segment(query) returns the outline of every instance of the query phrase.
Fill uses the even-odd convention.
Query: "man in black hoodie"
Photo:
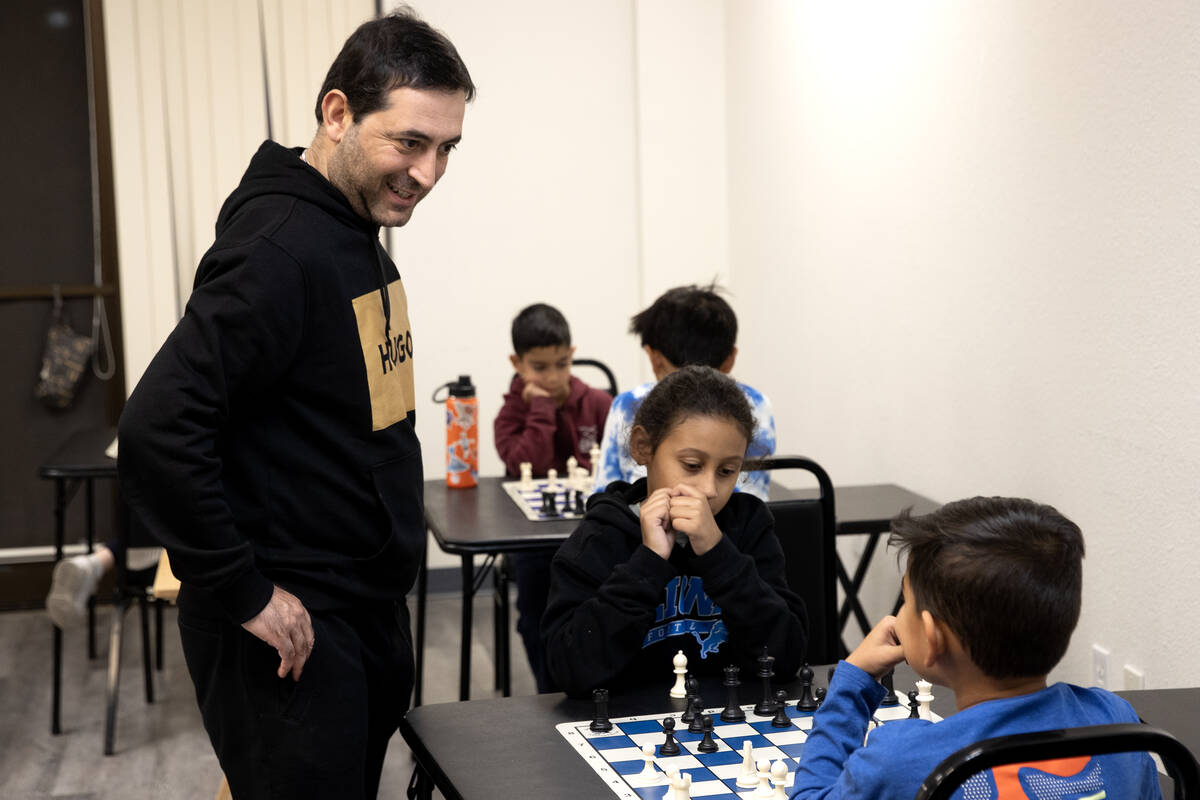
[[[265,142],[219,213],[216,240],[201,262],[185,315],[147,369],[121,416],[119,469],[123,489],[132,509],[166,547],[178,578],[180,635],[207,731],[236,798],[375,797],[387,743],[408,705],[413,675],[411,638],[404,597],[414,581],[424,543],[421,454],[414,427],[413,341],[400,274],[377,239],[380,226],[402,226],[442,174],[461,132],[465,106],[475,92],[468,72],[450,41],[406,10],[360,26],[332,64],[316,103],[317,133],[307,150]]]

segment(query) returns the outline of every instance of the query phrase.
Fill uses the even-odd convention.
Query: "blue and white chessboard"
[[[557,481],[558,489],[555,500],[558,511],[556,515],[547,514],[542,509],[542,493],[549,483],[545,478],[532,481],[532,489],[521,490],[521,481],[502,481],[503,488],[530,521],[538,521],[573,519],[581,519],[583,515],[575,512],[574,499],[575,491],[568,489],[564,480]],[[584,503],[592,493],[590,488],[584,491]]]
[[[590,731],[590,720],[558,724],[557,729],[619,798],[626,800],[662,800],[668,789],[665,772],[674,769],[691,775],[690,797],[714,800],[735,800],[752,797],[756,789],[737,787],[736,780],[741,771],[743,742],[750,740],[754,762],[783,760],[788,768],[787,786],[791,787],[814,713],[798,711],[791,699],[786,713],[793,724],[788,728],[772,727],[771,717],[753,714],[753,705],[743,706],[747,721],[740,723],[720,722],[721,707],[706,710],[713,718],[713,737],[719,747],[715,753],[701,753],[696,749],[704,734],[689,733],[676,714],[612,718],[613,729],[605,734]],[[662,756],[658,750],[665,739],[661,721],[667,716],[676,716],[675,738],[682,750],[677,756]],[[877,725],[909,716],[906,697],[897,692],[901,705],[877,709],[872,719]],[[645,765],[640,748],[645,744],[654,745],[658,780],[653,783],[642,783],[638,777]]]

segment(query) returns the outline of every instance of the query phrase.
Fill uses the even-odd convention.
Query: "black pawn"
[[[704,714],[702,724],[704,735],[697,747],[698,752],[709,753],[716,752],[719,748],[713,737],[713,720],[711,714]]]
[[[909,719],[919,719],[919,706],[916,698],[918,694],[916,690],[910,690],[907,695],[909,703]]]
[[[595,705],[595,711],[594,718],[589,726],[591,731],[596,732],[607,732],[612,730],[613,725],[608,718],[608,707],[609,693],[607,689],[600,688],[593,691],[593,698]]]
[[[760,716],[769,716],[775,712],[775,704],[772,692],[771,679],[774,675],[773,668],[774,657],[768,656],[768,648],[764,646],[761,654],[757,659],[757,675],[762,681],[762,698],[754,708],[754,713]]]
[[[827,691],[825,687],[818,687],[815,691],[815,698],[819,707],[823,702],[827,695]]]
[[[681,722],[692,723],[698,711],[699,707],[695,701],[698,695],[699,680],[690,673],[686,674],[684,683],[685,687],[685,710],[681,716]]]
[[[542,505],[541,512],[549,516],[558,516],[557,502],[555,492],[551,491],[542,491]]]
[[[574,497],[574,510],[577,515],[583,515],[585,511],[584,492],[577,490]]]
[[[740,684],[739,676],[740,668],[735,665],[727,665],[724,670],[726,676],[723,684],[727,689],[727,705],[720,715],[720,719],[725,722],[745,722],[745,713],[739,705],[738,688]]]
[[[782,688],[775,691],[775,703],[777,708],[774,716],[771,721],[772,727],[781,728],[787,728],[791,727],[791,722],[787,714],[786,692]]]
[[[805,663],[799,673],[801,681],[800,696],[796,706],[797,710],[809,712],[817,710],[818,704],[813,694],[813,681],[814,673],[809,665]]]
[[[879,707],[892,707],[900,705],[894,690],[894,670],[889,670],[881,679],[881,683],[886,690],[887,694],[879,703]]]
[[[666,717],[662,723],[665,736],[665,740],[660,747],[659,754],[665,756],[671,756],[680,754],[680,747],[674,737],[675,720],[671,717]]]
[[[699,733],[703,731],[703,717],[707,715],[702,714],[703,704],[703,700],[701,696],[695,695],[693,700],[694,704],[694,714],[687,729],[689,733]]]

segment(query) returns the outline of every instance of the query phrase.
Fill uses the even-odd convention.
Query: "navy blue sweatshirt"
[[[356,214],[340,191],[300,158],[301,150],[264,142],[218,216],[215,241],[201,261],[185,314],[146,370],[126,406],[120,422],[119,472],[123,492],[134,512],[168,550],[174,572],[187,588],[210,595],[237,624],[252,618],[267,604],[275,583],[297,595],[309,609],[329,609],[402,598],[414,581],[424,543],[421,454],[415,431],[412,340],[405,296],[397,270],[379,243],[378,226]]]

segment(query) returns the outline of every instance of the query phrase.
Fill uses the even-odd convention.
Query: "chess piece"
[[[770,774],[774,789],[772,796],[773,800],[786,800],[786,787],[788,774],[787,763],[781,760],[777,760],[771,766]]]
[[[585,496],[583,491],[577,489],[574,493],[574,513],[581,516],[586,512],[585,501]]]
[[[599,463],[601,452],[601,450],[598,444],[591,446],[589,453],[589,458],[591,470],[590,474],[591,482],[594,483],[599,467]]]
[[[879,707],[894,707],[899,705],[899,700],[896,695],[894,689],[894,670],[890,670],[883,675],[880,682],[886,690],[888,694],[879,702]]]
[[[541,493],[542,501],[541,512],[548,516],[558,516],[556,493],[551,489],[544,489]]]
[[[729,665],[724,668],[725,676],[723,683],[727,690],[727,705],[720,715],[720,719],[725,722],[744,722],[746,717],[743,709],[739,706],[738,689],[740,682],[738,676],[741,669],[736,665]]]
[[[678,767],[670,767],[667,771],[667,776],[668,788],[663,796],[662,800],[674,800],[677,796],[676,792],[680,782],[680,773]]]
[[[768,655],[768,648],[764,646],[761,654],[757,659],[757,676],[762,679],[762,699],[753,709],[754,713],[760,716],[770,716],[774,714],[775,708],[771,685],[771,679],[774,675],[773,668],[774,657]]]
[[[776,711],[774,716],[771,721],[772,727],[779,728],[788,728],[792,727],[791,721],[787,714],[786,691],[778,688],[775,692],[775,701]]]
[[[907,693],[909,712],[908,719],[915,719],[919,718],[919,708],[917,700],[918,692],[915,690],[911,690]]]
[[[685,682],[685,676],[687,672],[687,658],[680,649],[673,658],[675,682],[669,692],[669,696],[673,698],[684,698],[687,693]]]
[[[672,800],[689,800],[691,796],[691,791],[692,777],[690,773],[683,773],[674,789],[675,794],[672,796]]]
[[[643,770],[636,776],[636,780],[642,784],[647,784],[660,783],[663,778],[662,773],[656,770],[654,764],[655,760],[653,744],[644,744],[641,749],[644,766]]]
[[[698,705],[695,701],[698,695],[699,680],[689,673],[685,677],[684,683],[685,687],[685,699],[686,703],[685,710],[681,716],[681,722],[691,723],[700,709]]]
[[[757,777],[758,783],[755,792],[749,796],[755,800],[773,800],[773,791],[770,785],[770,765],[766,759],[760,759],[757,763]]]
[[[713,737],[713,720],[711,714],[704,714],[702,720],[703,737],[697,748],[698,752],[709,753],[716,752],[719,748]]]
[[[818,705],[813,694],[813,682],[814,672],[806,662],[799,672],[801,682],[800,697],[796,705],[797,710],[808,712],[815,711]]]
[[[744,740],[742,750],[742,768],[736,780],[736,784],[739,788],[748,789],[757,787],[758,783],[758,776],[753,759],[753,749],[749,740]]]
[[[594,718],[589,727],[591,731],[604,733],[613,730],[613,723],[608,719],[608,709],[609,691],[603,688],[593,689],[593,700],[595,704],[595,711]]]
[[[930,705],[934,698],[932,694],[932,684],[924,680],[917,680],[916,685],[918,692],[916,699],[919,705],[918,714],[921,719],[932,720],[932,714]]]
[[[659,755],[664,756],[672,756],[680,754],[680,747],[674,736],[675,720],[671,717],[667,717],[662,722],[665,738],[663,743],[659,749]]]
[[[576,476],[576,469],[578,462],[576,458],[572,455],[567,458],[566,463],[566,470],[565,474],[568,486],[573,488],[575,486]]]
[[[815,698],[818,706],[822,705],[827,695],[827,689],[824,687],[818,687],[815,692]]]
[[[558,474],[556,469],[552,468],[547,471],[547,489],[556,493],[559,489],[558,478]]]
[[[703,730],[703,717],[706,716],[702,713],[703,705],[703,698],[699,695],[693,695],[694,712],[693,717],[687,729],[689,733],[701,733]]]
[[[532,466],[531,462],[521,462],[519,466],[520,470],[520,480],[519,489],[522,491],[531,491],[534,487],[532,476]]]

